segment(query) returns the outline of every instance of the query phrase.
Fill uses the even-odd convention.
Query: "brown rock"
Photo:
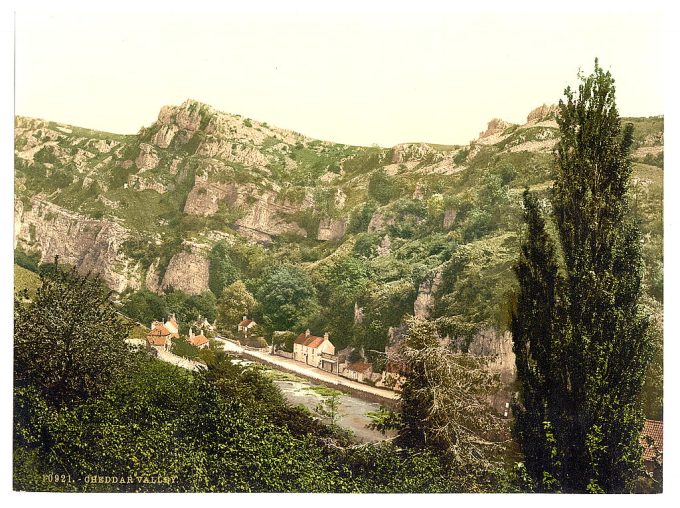
[[[550,119],[556,116],[559,111],[558,105],[548,105],[544,104],[536,108],[529,113],[527,117],[527,123],[532,122],[539,122],[545,120]]]
[[[159,158],[154,149],[151,145],[144,143],[140,144],[140,152],[135,162],[136,166],[141,170],[153,169],[157,166],[159,162]]]
[[[189,252],[180,252],[172,257],[165,272],[161,285],[161,289],[172,287],[190,294],[199,294],[209,290],[208,282],[209,272],[209,260],[205,257],[197,253]]]
[[[19,213],[15,218],[15,245],[25,251],[41,253],[41,262],[53,262],[55,256],[59,255],[61,262],[75,266],[81,274],[91,273],[99,275],[109,287],[118,292],[122,292],[127,288],[138,289],[141,285],[141,271],[121,251],[122,244],[129,237],[129,232],[123,226],[105,219],[93,219],[52,204],[39,197],[34,197],[31,201],[31,210],[26,210],[15,201],[15,207]]]
[[[341,238],[344,236],[346,227],[346,221],[344,220],[326,218],[321,220],[319,225],[319,229],[317,237],[318,240],[336,240]]]

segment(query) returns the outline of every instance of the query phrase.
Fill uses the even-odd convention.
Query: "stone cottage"
[[[189,331],[189,336],[188,340],[190,344],[200,349],[204,349],[209,347],[209,340],[203,335],[203,331],[199,329],[199,335],[195,335],[191,327]]]
[[[173,335],[163,323],[157,321],[151,322],[151,330],[146,337],[146,347],[147,351],[151,351],[153,349],[160,351],[167,351],[171,349]]]
[[[331,372],[337,372],[337,358],[335,355],[335,346],[330,342],[328,332],[323,337],[313,336],[308,328],[305,332],[300,334],[294,343],[293,352],[293,359],[300,362]]]

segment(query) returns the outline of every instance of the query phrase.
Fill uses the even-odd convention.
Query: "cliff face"
[[[172,257],[167,267],[160,287],[163,289],[170,287],[192,294],[198,294],[209,290],[208,282],[209,272],[209,262],[207,258],[199,253],[189,252],[181,252]]]
[[[507,385],[513,382],[516,376],[515,357],[512,347],[512,335],[507,331],[502,333],[494,328],[488,327],[478,330],[468,348],[469,353],[479,356],[485,356],[490,358],[489,367],[499,374],[502,382]]]
[[[435,295],[440,289],[442,282],[442,272],[441,268],[436,271],[434,275],[420,284],[417,296],[414,305],[414,316],[420,319],[428,319],[435,305]]]
[[[30,202],[30,207],[25,207],[19,199],[15,203],[15,246],[23,250],[40,253],[41,262],[52,262],[57,255],[62,262],[76,266],[80,273],[92,273],[98,275],[115,291],[122,292],[127,288],[139,289],[141,285],[141,275],[139,267],[135,265],[120,252],[122,243],[128,238],[129,232],[120,225],[110,221],[92,219],[67,210],[35,196]]]

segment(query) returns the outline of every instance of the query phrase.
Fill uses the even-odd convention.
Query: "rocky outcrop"
[[[304,207],[306,203],[296,206],[280,202],[277,192],[264,190],[253,184],[239,184],[235,183],[223,184],[197,180],[196,184],[187,197],[184,210],[187,214],[207,216],[217,213],[221,204],[242,211],[242,216],[235,221],[236,228],[245,236],[258,242],[270,242],[272,237],[285,233],[291,233],[306,237],[308,232],[287,218]],[[328,231],[322,233],[330,239],[344,235],[345,226],[343,220],[328,224]]]
[[[149,290],[157,293],[161,291],[161,285],[159,269],[160,262],[160,258],[156,258],[148,268],[144,283],[144,286]]]
[[[486,130],[480,133],[479,138],[481,139],[490,137],[496,135],[500,134],[512,125],[502,119],[494,118],[488,124]]]
[[[421,161],[427,158],[431,159],[432,162],[436,162],[442,158],[441,154],[429,145],[422,143],[406,143],[402,144],[394,145],[392,152],[392,163],[398,164],[413,161]]]
[[[164,289],[172,287],[190,294],[199,294],[209,290],[208,279],[209,281],[209,261],[206,257],[199,253],[191,252],[180,252],[172,257],[165,271],[160,289]]]
[[[211,158],[217,158],[241,164],[245,166],[262,168],[267,166],[269,162],[268,158],[261,152],[257,149],[240,144],[234,143],[229,139],[225,139],[216,137],[210,137],[203,141],[197,150],[195,155]]]
[[[184,213],[191,215],[210,216],[218,212],[221,203],[229,205],[233,205],[239,202],[239,190],[235,183],[226,184],[202,182],[197,182],[188,195],[185,204]]]
[[[307,232],[298,225],[287,220],[282,217],[282,213],[286,214],[296,211],[288,207],[275,202],[276,195],[272,193],[263,193],[256,202],[248,207],[246,215],[236,221],[237,229],[244,235],[257,241],[270,241],[272,236],[276,236],[285,233],[290,233],[305,237],[307,236]]]
[[[363,308],[359,306],[357,302],[355,302],[354,307],[354,324],[360,324],[363,322],[364,318],[364,310]]]
[[[388,256],[391,252],[391,240],[388,234],[386,234],[381,241],[381,242],[376,249],[376,253],[377,257],[381,257]]]
[[[421,283],[418,290],[417,296],[414,302],[414,314],[416,318],[423,319],[428,319],[430,316],[435,304],[435,295],[441,286],[442,282],[442,270],[438,268],[433,275]]]
[[[346,220],[325,218],[321,220],[319,225],[319,229],[317,237],[318,240],[336,240],[341,238],[345,235],[346,225]]]
[[[558,113],[559,109],[557,105],[548,105],[544,104],[536,108],[529,113],[527,117],[527,123],[534,122],[540,122],[545,120],[554,119]]]
[[[154,179],[150,178],[145,178],[144,175],[130,175],[128,178],[128,187],[139,191],[148,190],[152,190],[157,192],[160,194],[164,194],[168,189],[164,184]]]
[[[513,382],[516,374],[515,359],[515,355],[512,349],[512,337],[509,331],[500,333],[496,328],[487,327],[477,331],[468,347],[468,352],[472,355],[490,357],[489,367],[494,371],[499,374],[502,383],[508,384]]]
[[[395,219],[392,217],[387,217],[385,213],[378,210],[373,215],[368,225],[368,232],[371,233],[376,232],[382,230],[386,227],[395,223]]]
[[[443,227],[444,229],[448,229],[452,227],[455,223],[455,222],[457,215],[457,210],[455,209],[448,209],[444,211]]]
[[[173,124],[168,125],[162,125],[153,137],[151,142],[156,146],[162,148],[166,148],[170,146],[170,144],[179,130],[179,127]]]
[[[118,292],[122,292],[127,288],[138,289],[141,285],[141,275],[139,267],[126,258],[121,251],[122,244],[129,236],[127,229],[116,223],[103,219],[93,219],[67,210],[35,196],[31,201],[30,209],[15,202],[15,245],[25,251],[40,253],[41,262],[52,262],[55,256],[59,256],[61,262],[73,265],[83,274],[90,273],[99,275],[109,287]]]
[[[159,158],[155,150],[151,145],[144,143],[139,145],[140,151],[138,156],[135,161],[135,164],[140,171],[148,170],[153,169],[157,166],[159,162]]]

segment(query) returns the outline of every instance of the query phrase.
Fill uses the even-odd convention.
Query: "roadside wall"
[[[379,403],[392,410],[397,410],[399,405],[399,400],[390,399],[371,393],[367,392],[344,385],[307,377],[316,384],[322,385],[348,394],[366,401]],[[277,364],[265,362],[267,366],[277,370],[290,373],[300,377],[305,377],[301,373]],[[242,356],[259,363],[263,363],[262,358],[250,354],[244,349]]]

